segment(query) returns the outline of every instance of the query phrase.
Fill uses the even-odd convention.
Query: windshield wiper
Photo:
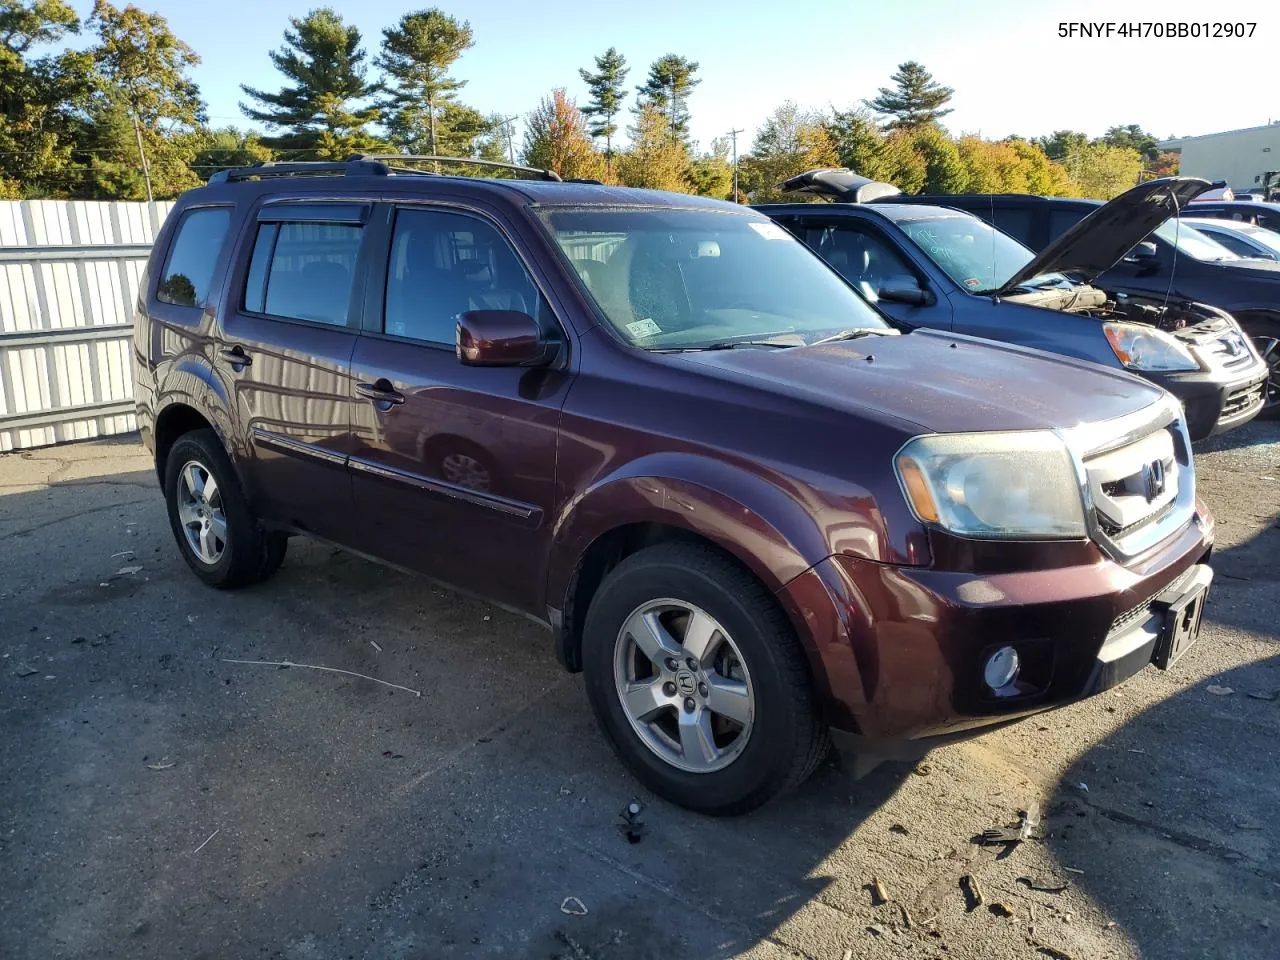
[[[708,350],[724,350],[747,346],[792,347],[805,345],[803,339],[794,334],[786,334],[790,339],[784,339],[780,336],[754,339],[736,339],[719,341],[708,344],[681,348],[680,349],[697,351]]]
[[[809,346],[815,346],[828,343],[858,339],[865,336],[884,335],[886,331],[876,328],[869,328],[859,327],[846,329],[810,343]]]

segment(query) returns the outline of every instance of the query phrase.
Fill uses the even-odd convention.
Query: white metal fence
[[[130,329],[138,285],[152,242],[171,206],[172,202],[0,201],[0,452],[134,430]]]

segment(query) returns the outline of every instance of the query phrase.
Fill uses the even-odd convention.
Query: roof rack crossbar
[[[371,161],[364,158],[352,158],[346,161],[263,161],[250,165],[217,171],[208,178],[208,183],[236,182],[250,179],[315,175],[386,176],[391,172],[386,164]]]
[[[358,160],[364,161],[400,164],[407,161],[416,162],[467,164],[515,171],[532,174],[544,180],[560,182],[562,178],[556,173],[550,170],[517,164],[483,159],[437,155],[385,154],[363,154],[353,156],[349,162]]]

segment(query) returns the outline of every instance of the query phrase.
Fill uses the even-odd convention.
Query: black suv
[[[1093,285],[1125,295],[1208,303],[1231,313],[1253,342],[1270,371],[1261,418],[1280,418],[1280,261],[1240,257],[1174,218],[1165,221],[1112,267],[1099,274]],[[1012,194],[994,195],[897,195],[885,199],[897,204],[923,204],[953,208],[978,216],[1039,253],[1064,233],[1102,206],[1101,201]],[[1280,204],[1193,201],[1181,207],[1183,216],[1233,217],[1237,214],[1271,219],[1261,225],[1280,229]]]

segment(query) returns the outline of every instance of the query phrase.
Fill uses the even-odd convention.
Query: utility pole
[[[515,160],[513,142],[513,129],[512,124],[514,120],[518,119],[518,115],[502,119],[502,126],[507,146],[508,157],[510,163],[514,164]]]
[[[727,132],[732,142],[732,159],[733,189],[732,196],[733,202],[738,203],[738,167],[737,134],[744,132],[742,129],[734,129]]]

